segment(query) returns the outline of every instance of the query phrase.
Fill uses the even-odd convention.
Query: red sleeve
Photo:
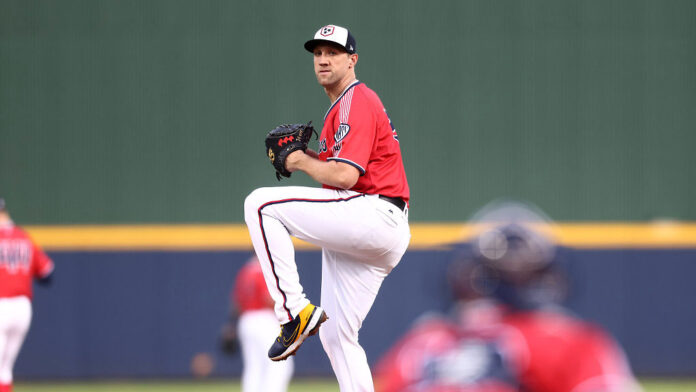
[[[377,124],[375,116],[370,103],[367,98],[362,92],[358,91],[354,96],[344,96],[339,104],[340,115],[335,116],[334,127],[337,130],[334,136],[336,144],[341,144],[340,151],[333,156],[328,158],[328,160],[336,160],[351,164],[359,170],[361,175],[365,174],[368,162],[372,152],[376,136]],[[351,92],[357,89],[355,87]]]
[[[614,339],[597,326],[589,325],[584,329],[582,336],[578,338],[573,350],[577,362],[569,376],[573,380],[574,388],[582,386],[591,386],[593,390],[614,391],[632,390],[628,387],[634,382],[630,366],[622,349]]]
[[[267,307],[273,307],[274,303],[268,291],[263,273],[260,267],[254,270],[255,273],[253,277],[254,281],[255,290],[259,298],[261,303]]]
[[[528,352],[527,366],[521,368],[524,383],[531,390],[562,392],[579,390],[581,385],[583,390],[602,391],[623,391],[634,390],[630,387],[635,381],[626,358],[617,342],[600,327],[559,312],[539,312],[511,315],[505,323],[516,328],[527,344]]]
[[[236,307],[241,311],[243,306],[245,305],[245,299],[248,295],[248,284],[246,283],[248,279],[250,264],[246,263],[242,267],[235,278],[234,287],[232,291],[232,300]]]
[[[412,332],[399,340],[380,360],[375,367],[375,390],[378,392],[399,392],[403,390],[412,382],[405,373],[401,361],[403,360],[400,354],[404,349],[412,345],[412,341],[416,338],[416,333]],[[414,362],[418,361],[418,358],[414,358]]]
[[[32,276],[39,278],[44,278],[48,276],[52,273],[54,268],[54,264],[52,260],[43,252],[39,246],[32,242]]]
[[[419,320],[414,327],[398,340],[378,362],[375,368],[375,386],[377,392],[403,392],[411,385],[419,381],[423,375],[423,364],[425,360],[438,354],[442,348],[451,346],[456,339],[451,324],[439,318]]]
[[[235,305],[240,312],[257,309],[272,307],[273,303],[267,288],[261,267],[257,261],[252,261],[245,264],[236,277],[233,297]]]

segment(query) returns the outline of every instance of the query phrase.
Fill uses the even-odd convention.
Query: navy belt
[[[406,203],[403,199],[381,195],[379,195],[379,198],[386,201],[390,202],[401,210],[404,211],[405,207],[406,207]]]

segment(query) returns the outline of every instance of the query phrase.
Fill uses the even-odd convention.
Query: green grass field
[[[123,381],[111,382],[38,382],[34,383],[20,382],[15,385],[15,392],[165,392],[241,392],[240,386],[238,381],[146,381]],[[641,380],[645,392],[691,392],[696,391],[696,380]],[[339,392],[337,384],[332,380],[299,379],[293,381],[288,392]]]

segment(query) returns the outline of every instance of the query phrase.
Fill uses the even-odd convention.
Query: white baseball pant
[[[32,307],[30,299],[25,296],[16,296],[18,297],[0,298],[0,385],[7,385],[12,384],[13,378],[13,367],[30,325],[32,316]]]
[[[351,191],[304,187],[275,187],[255,189],[245,200],[245,219],[271,295],[275,302],[275,313],[281,324],[292,320],[309,302],[300,283],[291,236],[319,246],[323,249],[321,304],[330,319],[320,327],[321,342],[330,360],[342,392],[374,391],[370,368],[364,351],[358,341],[358,332],[373,303],[383,280],[398,263],[406,250],[410,239],[407,212],[375,195],[366,195]]]
[[[286,392],[294,369],[294,362],[292,357],[284,361],[276,362],[270,361],[266,353],[270,343],[278,336],[278,321],[273,310],[267,308],[243,312],[240,316],[238,322],[238,333],[243,361],[243,369],[241,381],[243,392]]]

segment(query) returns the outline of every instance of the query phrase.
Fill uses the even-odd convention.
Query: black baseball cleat
[[[328,319],[322,308],[309,304],[291,321],[281,325],[281,332],[269,350],[268,355],[272,361],[279,361],[284,360],[295,353],[300,346],[307,337],[314,335],[318,332],[320,325]]]

